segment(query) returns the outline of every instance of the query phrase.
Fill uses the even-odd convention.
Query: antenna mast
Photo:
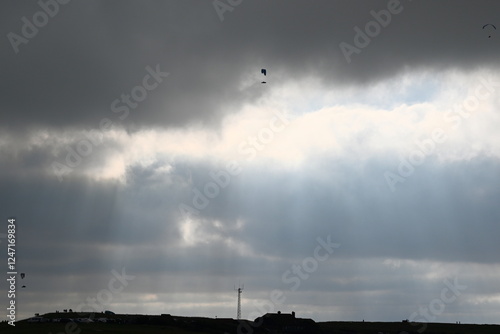
[[[241,294],[243,290],[244,286],[245,285],[239,285],[238,289],[235,288],[238,294],[237,305],[237,320],[240,320],[241,318]]]

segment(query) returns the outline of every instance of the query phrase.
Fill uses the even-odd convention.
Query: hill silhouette
[[[280,312],[266,314],[253,320],[238,320],[230,318],[212,318],[175,316],[168,314],[154,315],[124,314],[84,313],[69,312],[65,313],[50,313],[16,322],[14,327],[3,321],[0,325],[0,331],[5,334],[13,333],[20,334],[28,333],[77,334],[95,332],[106,334],[121,333],[146,333],[153,334],[158,333],[191,334],[195,333],[254,334],[268,333],[281,334],[299,334],[303,333],[318,334],[369,334],[377,333],[404,334],[464,334],[469,333],[486,334],[500,333],[500,325],[451,324],[447,323],[426,323],[424,329],[424,324],[405,321],[399,322],[355,322],[339,321],[317,322],[313,320],[296,317],[294,312],[289,314]]]

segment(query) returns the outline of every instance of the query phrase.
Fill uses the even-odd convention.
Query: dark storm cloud
[[[192,122],[211,123],[225,113],[233,112],[243,101],[263,92],[242,93],[236,88],[244,73],[255,73],[266,66],[273,81],[296,80],[312,74],[322,78],[326,84],[364,83],[388,77],[407,69],[429,68],[439,70],[458,67],[465,69],[498,62],[498,44],[487,37],[481,28],[484,23],[494,21],[493,13],[499,10],[499,3],[492,1],[400,1],[400,12],[391,15],[390,22],[357,53],[353,54],[349,65],[338,44],[345,42],[355,46],[356,25],[363,31],[368,22],[375,20],[370,11],[387,10],[389,1],[314,1],[287,2],[283,1],[244,1],[232,11],[225,12],[222,23],[211,2],[185,1],[152,1],[146,2],[116,1],[74,1],[60,6],[59,11],[28,43],[19,45],[19,53],[15,53],[7,37],[8,33],[22,34],[23,17],[30,19],[40,8],[36,2],[4,2],[0,30],[5,36],[2,43],[1,122],[12,127],[42,126],[47,127],[70,126],[80,128],[96,128],[103,117],[116,117],[111,108],[112,102],[141,84],[149,66],[171,74],[135,106],[129,108],[130,114],[125,121],[145,126],[177,126]],[[122,100],[120,107],[127,105]]]

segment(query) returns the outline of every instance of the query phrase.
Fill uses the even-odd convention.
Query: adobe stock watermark
[[[227,188],[234,177],[240,175],[243,169],[238,161],[232,160],[226,163],[226,167],[217,171],[211,171],[209,174],[211,181],[206,182],[202,188],[194,187],[192,189],[193,195],[191,205],[183,203],[179,204],[178,208],[182,216],[186,218],[193,214],[197,215],[203,210],[209,206],[210,202],[218,196],[223,189]],[[276,111],[268,122],[268,126],[261,128],[255,135],[247,137],[247,139],[239,143],[238,148],[238,153],[247,157],[244,159],[248,162],[254,160],[259,152],[264,150],[266,146],[273,142],[276,134],[282,132],[289,123],[288,115]]]
[[[25,16],[21,17],[22,24],[20,30],[20,35],[14,32],[8,32],[7,37],[15,53],[18,54],[20,50],[19,48],[21,44],[26,44],[38,35],[40,29],[44,27],[49,23],[50,19],[54,18],[60,12],[60,5],[67,5],[71,0],[41,0],[37,2],[41,10],[34,13],[30,19]]]
[[[412,326],[422,326],[417,330],[420,334],[425,331],[427,327],[427,323],[436,320],[438,316],[442,314],[445,310],[447,305],[455,302],[465,289],[467,289],[467,286],[459,284],[458,279],[455,277],[452,283],[447,279],[443,280],[445,287],[441,291],[439,298],[436,298],[430,301],[427,307],[419,307],[418,311],[413,312],[408,318]]]
[[[239,6],[243,1],[244,0],[213,0],[212,4],[221,22],[225,21],[224,20],[224,13],[229,11],[229,13],[233,11],[235,7]]]
[[[282,283],[289,286],[288,291],[294,291],[298,290],[302,282],[308,279],[318,269],[320,264],[328,259],[333,255],[335,250],[339,248],[341,244],[332,242],[330,234],[324,239],[318,236],[316,240],[318,244],[313,251],[313,255],[305,258],[298,264],[294,264],[280,276]],[[237,334],[252,334],[255,328],[261,327],[263,319],[261,317],[263,314],[276,312],[279,306],[284,304],[286,300],[285,291],[278,289],[274,289],[269,294],[269,298],[263,302],[254,302],[255,310],[250,313],[250,319],[255,319],[260,318],[260,321],[248,323],[240,320],[237,330]]]
[[[397,15],[403,11],[403,7],[399,0],[389,0],[387,4],[387,9],[382,9],[377,12],[374,9],[369,12],[374,19],[366,23],[363,30],[356,25],[353,29],[355,33],[353,40],[353,45],[343,41],[339,45],[344,57],[349,64],[352,60],[351,58],[353,54],[358,54],[371,43],[372,39],[377,37],[381,33],[382,29],[387,27],[391,23],[393,15]]]
[[[393,193],[396,187],[399,183],[404,183],[406,179],[413,175],[415,171],[415,167],[422,165],[425,161],[426,157],[434,153],[438,144],[443,144],[449,139],[444,129],[437,127],[433,129],[429,138],[419,141],[415,141],[416,148],[406,156],[400,158],[400,162],[397,168],[397,172],[385,171],[384,176],[387,184]],[[454,130],[457,129],[464,119],[468,119],[479,108],[480,102],[489,99],[495,91],[496,87],[500,87],[500,82],[495,81],[491,78],[487,79],[483,77],[479,79],[480,83],[474,90],[472,95],[467,96],[462,103],[457,103],[448,111],[443,115],[445,123],[451,123]]]
[[[325,261],[333,254],[335,249],[340,247],[340,243],[332,243],[330,235],[327,235],[326,241],[319,237],[316,239],[319,245],[314,249],[313,256],[304,258],[301,263],[292,265],[290,269],[286,271],[282,274],[282,282],[285,284],[292,284],[289,289],[292,291],[296,291],[300,286],[303,281],[308,279],[311,273],[315,272],[318,268],[320,263]]]
[[[110,304],[114,298],[115,295],[122,292],[124,288],[128,286],[130,281],[134,280],[135,276],[125,274],[125,268],[123,268],[120,274],[116,269],[111,270],[112,278],[108,281],[107,288],[101,290],[97,292],[96,297],[88,297],[85,302],[78,305],[75,310],[79,315],[84,316],[89,315],[89,319],[92,319],[95,315],[97,313],[104,311],[106,305]],[[72,321],[65,324],[65,332],[61,332],[56,334],[77,334],[81,333],[81,329],[76,322]]]
[[[113,128],[114,122],[108,118],[104,118],[100,120],[98,128],[84,133],[86,139],[82,139],[77,142],[74,147],[69,145],[65,146],[66,154],[64,162],[55,161],[51,164],[54,173],[61,183],[64,177],[81,164],[85,158],[92,154],[94,147],[100,146],[103,141],[104,134]],[[158,63],[154,68],[148,65],[145,69],[147,73],[142,79],[141,84],[134,86],[129,93],[122,93],[120,97],[112,101],[110,106],[111,112],[116,113],[121,122],[129,116],[131,109],[136,109],[142,101],[146,99],[149,93],[156,89],[163,82],[165,78],[169,76],[169,72],[162,72]]]

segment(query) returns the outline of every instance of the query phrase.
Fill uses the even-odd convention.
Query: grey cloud
[[[269,81],[297,80],[312,73],[321,78],[326,85],[363,84],[390,77],[409,68],[440,71],[446,68],[473,69],[482,66],[497,66],[498,45],[487,38],[481,28],[484,23],[492,20],[497,4],[492,2],[448,1],[435,2],[423,1],[413,2],[401,1],[402,12],[392,17],[391,22],[358,54],[353,54],[351,64],[346,62],[339,46],[342,41],[353,45],[356,25],[364,29],[364,25],[374,19],[370,12],[387,9],[387,1],[319,2],[297,2],[292,5],[282,2],[247,1],[225,15],[225,20],[221,23],[211,3],[188,1],[148,2],[140,5],[129,1],[112,2],[87,1],[68,3],[27,45],[21,45],[17,55],[12,51],[8,38],[4,38],[2,58],[3,68],[1,117],[2,123],[21,128],[28,126],[58,127],[67,126],[95,128],[103,117],[115,117],[110,104],[142,83],[146,66],[158,66],[171,74],[134,109],[130,108],[130,115],[124,123],[134,122],[141,126],[182,126],[189,123],[217,124],[223,114],[233,112],[247,100],[257,98],[264,91],[240,92],[237,84],[245,72],[258,72],[261,67],[269,67]],[[1,29],[4,33],[21,31],[21,16],[29,17],[40,8],[34,4],[9,2],[4,12]]]

